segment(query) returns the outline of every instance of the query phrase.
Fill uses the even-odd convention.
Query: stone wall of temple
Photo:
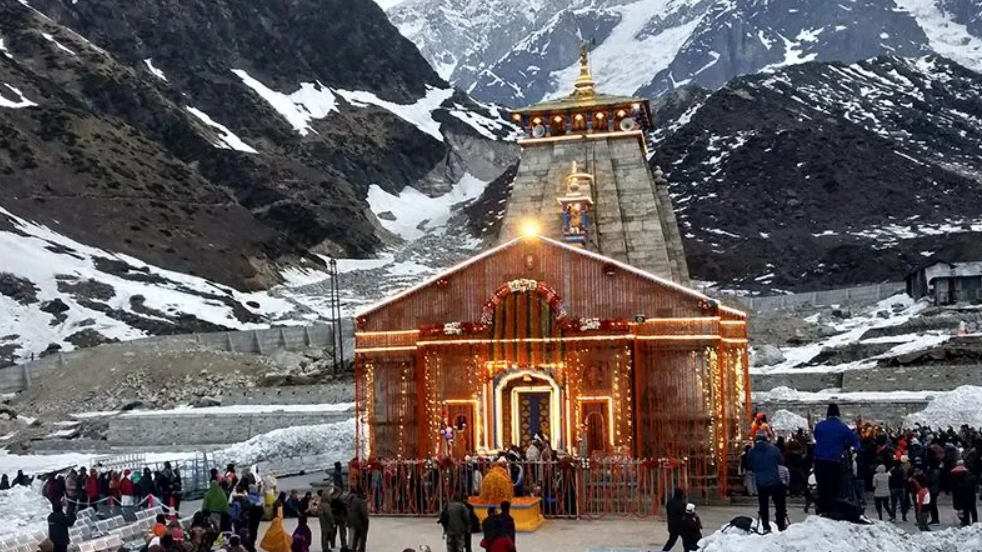
[[[637,134],[540,143],[523,147],[521,162],[513,186],[499,238],[502,243],[521,235],[524,227],[531,220],[537,221],[542,235],[558,240],[562,239],[561,213],[558,198],[566,193],[566,179],[575,160],[579,171],[593,174],[595,181],[593,192],[594,202],[588,249],[660,276],[682,283],[688,283],[688,271],[679,231],[665,180],[656,180],[647,164]]]

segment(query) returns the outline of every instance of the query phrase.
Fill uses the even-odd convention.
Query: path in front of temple
[[[644,519],[613,517],[595,521],[577,520],[549,520],[535,533],[520,533],[517,538],[517,549],[522,552],[592,552],[661,550],[668,536],[665,520],[658,516]],[[434,518],[388,517],[371,517],[367,551],[372,552],[401,552],[407,548],[417,549],[422,545],[427,545],[435,552],[443,552],[446,548],[441,529]],[[756,506],[701,506],[698,510],[704,525],[704,535],[711,534],[738,515],[756,516]],[[942,528],[957,524],[949,500],[941,503]],[[318,520],[311,518],[309,524],[313,533],[312,552],[320,552],[320,533]],[[791,503],[789,513],[792,523],[801,521],[806,517],[799,504]],[[296,525],[296,519],[286,519],[285,526],[291,534]],[[916,532],[912,514],[909,522],[901,525],[910,532]],[[473,551],[479,552],[480,535],[474,534]],[[264,533],[269,523],[264,523],[260,534]],[[870,507],[867,512],[875,517],[875,511]],[[674,550],[682,550],[679,542]]]

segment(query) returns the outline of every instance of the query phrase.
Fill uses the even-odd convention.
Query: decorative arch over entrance
[[[551,314],[556,321],[565,317],[567,313],[565,303],[556,291],[544,282],[531,279],[518,279],[507,282],[498,288],[492,296],[482,307],[481,323],[486,326],[491,325],[494,319],[496,309],[508,295],[518,293],[535,293],[549,304]]]
[[[563,442],[562,429],[564,425],[563,406],[565,402],[565,396],[562,388],[548,372],[534,369],[521,369],[508,373],[488,383],[493,387],[491,395],[494,401],[494,443],[496,448],[503,448],[509,445],[522,446],[536,434],[542,432],[554,447]]]

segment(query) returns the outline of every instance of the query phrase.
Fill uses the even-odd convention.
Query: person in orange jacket
[[[755,441],[756,434],[764,420],[764,413],[758,412],[755,416],[755,418],[751,425],[750,434],[750,439],[752,442]]]

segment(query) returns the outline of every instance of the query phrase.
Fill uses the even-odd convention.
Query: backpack
[[[738,516],[733,518],[730,522],[721,529],[721,532],[725,532],[728,528],[734,527],[750,534],[754,523],[754,519],[747,516]]]

